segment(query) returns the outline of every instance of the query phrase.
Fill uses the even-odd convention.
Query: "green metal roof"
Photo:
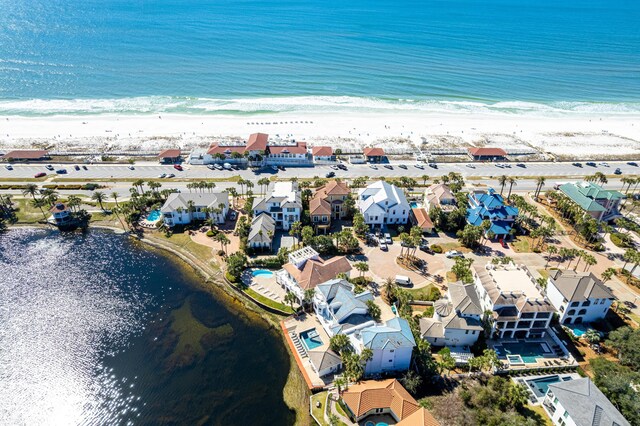
[[[615,200],[624,198],[624,195],[618,191],[603,190],[601,187],[590,182],[581,182],[579,183],[566,183],[560,186],[560,190],[573,201],[586,211],[594,211],[599,212],[607,210],[595,200]]]

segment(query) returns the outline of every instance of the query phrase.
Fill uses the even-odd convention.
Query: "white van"
[[[410,286],[413,284],[412,283],[409,277],[400,275],[396,275],[395,278],[396,285],[397,284],[403,286]]]
[[[223,165],[224,169],[229,170],[233,169],[232,168],[230,163],[226,163],[226,161]]]

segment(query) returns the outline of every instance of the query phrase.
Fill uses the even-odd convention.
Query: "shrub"
[[[430,248],[433,252],[437,254],[441,254],[443,253],[443,249],[440,245],[434,244],[433,243],[430,247]]]
[[[281,268],[283,264],[282,259],[276,256],[271,256],[273,257],[269,257],[253,260],[250,264],[251,266],[256,267],[263,267],[271,269],[277,269]]]
[[[88,183],[83,186],[84,191],[85,190],[89,190],[92,191],[99,188],[99,185],[94,183]]]
[[[604,245],[600,242],[593,244],[593,251],[600,252],[606,251]]]
[[[610,236],[611,242],[618,247],[623,248],[627,248],[631,247],[631,238],[627,235],[620,233],[611,233]]]
[[[215,234],[212,230],[209,230],[206,232],[206,236],[210,238],[212,238]]]
[[[217,252],[218,256],[223,257],[225,256],[225,254],[224,250],[218,250]]]
[[[238,281],[237,279],[230,274],[228,273],[230,272],[225,272],[225,276],[228,281],[232,283],[237,283]]]

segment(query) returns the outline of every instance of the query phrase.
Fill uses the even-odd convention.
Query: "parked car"
[[[6,167],[5,168],[8,170],[13,170],[13,169],[12,165],[8,164],[4,166]]]
[[[158,178],[164,178],[168,175],[165,173],[163,173],[159,175]]]
[[[424,166],[421,164],[418,163],[414,165],[414,167],[422,170],[423,168],[424,170]]]
[[[74,165],[74,169],[77,171],[81,170],[80,169],[80,166],[76,165]]]
[[[385,233],[384,235],[384,239],[386,244],[392,244],[393,242],[390,234],[389,233]]]
[[[419,249],[424,252],[429,254],[433,254],[433,252],[430,247],[429,244],[425,241],[419,245]]]
[[[213,164],[209,164],[208,166],[207,164],[207,168],[211,170],[215,170],[215,168]]]
[[[526,164],[522,163],[517,163],[517,165],[516,163],[517,167],[526,168]]]
[[[338,164],[337,167],[342,170],[345,170],[346,172],[347,169],[346,165],[342,164]]]
[[[87,166],[85,165],[83,165],[82,168],[84,170],[88,170]]]
[[[326,178],[331,178],[335,176],[335,172],[329,172],[326,174]]]
[[[272,167],[271,165],[271,169],[276,172],[278,172],[278,170],[279,170],[277,166],[273,165]]]
[[[133,165],[129,165],[128,168],[130,170],[135,170],[135,167]]]
[[[337,165],[333,165],[329,167],[334,170],[338,170],[338,166]]]
[[[51,165],[47,165],[44,167],[48,170],[53,171],[54,169],[55,168]]]
[[[577,167],[582,167],[582,163],[578,162],[575,162],[571,164],[574,166]]]
[[[63,168],[61,169],[56,170],[56,173],[59,174],[66,174],[67,172],[67,170]]]
[[[46,176],[46,174],[47,173],[41,172],[38,173],[33,176],[36,178],[38,178]]]
[[[619,175],[623,174],[622,173],[620,168],[616,168],[614,172],[614,174]]]
[[[401,286],[411,286],[412,284],[412,282],[410,278],[406,276],[400,275],[396,275],[395,278],[395,283]]]
[[[278,169],[282,171],[284,171],[287,169],[283,166],[281,165],[277,167],[279,168]]]
[[[496,163],[495,166],[499,168],[503,168],[504,166],[504,165],[500,163]]]
[[[375,170],[379,169],[378,168],[375,164],[371,164],[369,167]]]
[[[597,164],[604,167],[609,167],[609,164],[606,162],[601,162]]]
[[[214,168],[217,170],[221,171],[223,170],[223,166],[219,164],[214,164]]]
[[[387,244],[383,241],[381,241],[379,245],[380,249],[383,251],[387,251],[388,249],[388,248]]]
[[[636,167],[639,165],[635,162],[631,161],[626,163],[628,164],[626,165],[628,165]]]
[[[429,167],[436,169],[438,169],[438,167],[436,163],[431,163],[430,162]]]
[[[398,167],[406,170],[407,168],[407,166],[403,164],[399,164]]]
[[[231,164],[226,162],[223,164],[223,168],[226,170],[232,170]]]
[[[445,253],[446,257],[449,258],[464,257],[463,253],[459,251],[455,250],[450,250]]]
[[[470,164],[466,164],[466,167],[470,168],[475,169],[476,166],[472,164],[468,163]]]
[[[506,249],[510,248],[508,246],[508,245],[504,239],[500,239],[499,242],[502,247]]]
[[[169,174],[165,177],[170,178],[174,178],[175,176],[176,175],[172,173],[170,174]]]
[[[594,162],[586,162],[586,165],[589,166],[593,167],[597,167],[596,163]]]
[[[393,166],[389,165],[384,165],[385,168],[392,170],[393,168]]]

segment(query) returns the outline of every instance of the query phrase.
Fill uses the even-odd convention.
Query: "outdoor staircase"
[[[295,347],[301,358],[307,358],[308,356],[307,352],[300,340],[298,336],[295,332],[289,332],[290,337]]]

